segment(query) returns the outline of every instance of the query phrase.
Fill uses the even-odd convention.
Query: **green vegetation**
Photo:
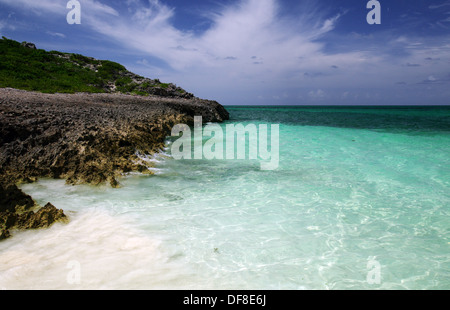
[[[101,65],[98,69],[98,74],[102,79],[107,80],[114,80],[120,77],[120,73],[123,72],[127,72],[126,68],[120,64],[109,61],[103,61],[102,60]]]
[[[158,87],[165,89],[166,89],[170,86],[169,85],[168,83],[160,83],[159,82]]]
[[[0,42],[0,87],[9,87],[33,91],[39,91],[47,93],[61,92],[63,93],[86,92],[104,92],[103,87],[106,81],[98,74],[88,68],[82,66],[81,63],[88,64],[89,58],[75,54],[65,54],[53,51],[49,52],[39,49],[34,49],[23,47],[20,43],[4,38]]]
[[[63,53],[58,51],[48,51],[27,47],[20,43],[3,37],[0,41],[0,87],[8,87],[32,91],[38,91],[46,93],[64,93],[87,92],[97,93],[104,92],[119,92],[144,96],[154,93],[158,88],[170,91],[177,94],[185,94],[184,90],[172,84],[162,83],[158,80],[147,79],[129,72],[123,65],[107,60],[98,60],[78,54]]]

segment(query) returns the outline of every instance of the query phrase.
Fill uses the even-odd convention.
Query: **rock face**
[[[32,208],[35,204],[33,200],[30,196],[25,194],[18,189],[16,185],[12,185],[0,184],[0,212],[15,212],[16,207],[20,207],[26,210]]]
[[[15,226],[20,229],[29,229],[44,228],[48,227],[57,221],[66,221],[66,217],[63,211],[58,209],[50,203],[47,203],[44,207],[39,209],[36,213],[32,211],[24,213],[17,215]]]
[[[224,108],[216,102],[198,99],[189,99],[133,96],[116,94],[45,94],[8,89],[0,89],[0,175],[13,182],[22,181],[28,182],[40,177],[59,178],[67,179],[70,184],[86,183],[99,184],[108,181],[112,184],[116,183],[115,178],[124,172],[146,170],[135,153],[152,154],[160,150],[174,125],[179,123],[192,124],[194,116],[203,116],[204,122],[220,122],[228,119],[228,114]]]
[[[28,42],[23,42],[20,44],[24,47],[36,50],[37,49],[35,44]]]
[[[9,229],[32,229],[50,227],[55,221],[66,221],[67,219],[63,211],[58,209],[49,203],[45,207],[40,208],[36,213],[30,209],[37,207],[31,197],[25,194],[15,185],[0,184],[0,240],[8,238],[11,235]]]
[[[15,184],[22,182],[31,182],[43,177],[64,179],[71,184],[86,183],[96,185],[107,182],[114,187],[119,186],[118,178],[124,173],[134,171],[150,173],[148,163],[141,160],[137,154],[152,154],[162,149],[165,141],[173,126],[180,123],[192,125],[194,116],[202,116],[204,122],[221,122],[229,118],[228,112],[217,102],[194,98],[188,99],[151,96],[146,97],[117,94],[47,94],[2,88],[0,94],[0,238],[9,237],[8,229],[16,227],[21,229],[45,227],[56,221],[66,218],[62,212],[50,204],[35,213],[29,210],[35,206],[33,199],[20,191]]]

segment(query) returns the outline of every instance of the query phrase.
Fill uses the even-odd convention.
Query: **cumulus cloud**
[[[189,75],[189,82],[215,92],[223,91],[224,85],[237,91],[244,86],[248,91],[258,89],[265,83],[273,87],[277,85],[289,85],[293,87],[305,78],[304,72],[317,72],[321,68],[327,69],[336,64],[350,64],[355,59],[363,59],[360,53],[339,54],[331,56],[322,52],[323,45],[316,40],[334,28],[341,15],[339,14],[326,18],[318,18],[314,24],[302,22],[311,19],[311,12],[307,11],[296,20],[288,20],[280,18],[278,0],[244,0],[232,5],[222,6],[219,11],[204,13],[210,20],[210,27],[203,32],[194,34],[190,31],[177,29],[173,23],[175,10],[159,1],[150,0],[144,8],[139,1],[128,1],[128,15],[119,16],[112,21],[104,18],[87,19],[87,23],[96,31],[134,50],[142,52],[161,60],[172,68],[171,77],[180,80]]]
[[[204,13],[210,20],[211,25],[206,31],[196,34],[190,31],[177,29],[173,23],[175,9],[157,0],[149,0],[145,3],[134,0],[125,1],[128,10],[119,12],[107,5],[95,0],[83,0],[82,5],[82,22],[84,26],[117,42],[126,48],[143,53],[160,60],[172,68],[172,74],[182,76],[189,74],[191,82],[210,87],[220,87],[226,84],[230,87],[240,87],[244,85],[249,89],[260,87],[263,80],[271,85],[280,84],[293,86],[305,77],[304,72],[317,72],[337,64],[344,65],[363,58],[359,53],[328,55],[322,52],[323,45],[316,40],[333,29],[341,16],[337,14],[333,16],[314,18],[311,10],[307,10],[295,20],[280,19],[278,0],[244,0],[228,6],[222,5],[219,10]],[[8,5],[32,9],[37,14],[44,12],[67,14],[65,3],[48,0],[0,0]]]

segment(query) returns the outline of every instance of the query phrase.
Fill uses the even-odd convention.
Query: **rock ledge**
[[[56,221],[66,219],[64,213],[50,204],[35,213],[30,210],[35,204],[32,198],[22,193],[16,185],[22,182],[33,182],[40,178],[65,179],[68,184],[90,184],[95,185],[107,183],[114,187],[120,186],[119,179],[123,173],[134,171],[150,174],[149,163],[142,160],[136,154],[145,154],[150,155],[161,150],[174,125],[179,124],[193,125],[194,116],[202,116],[205,122],[222,122],[229,118],[228,112],[218,102],[194,98],[172,98],[156,96],[135,96],[119,94],[93,94],[87,93],[65,94],[45,94],[7,88],[0,88],[0,239],[9,236],[8,229],[14,227],[22,229],[46,227]]]

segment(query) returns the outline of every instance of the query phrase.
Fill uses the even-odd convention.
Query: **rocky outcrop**
[[[54,222],[61,221],[67,221],[67,218],[62,210],[58,209],[49,203],[42,208],[38,209],[36,213],[31,209],[37,209],[38,207],[29,195],[25,194],[15,185],[0,184],[0,241],[11,236],[10,229],[28,229],[45,228],[51,226]]]
[[[32,208],[35,204],[31,196],[25,194],[16,187],[18,186],[11,184],[9,185],[0,183],[0,212],[15,212],[17,206],[25,210]]]
[[[40,208],[37,212],[32,211],[21,213],[16,213],[15,223],[14,227],[21,229],[30,229],[45,228],[50,226],[55,222],[60,221],[65,222],[67,219],[63,211],[58,209],[50,203],[47,203],[44,207]]]
[[[35,44],[33,43],[27,42],[23,42],[20,44],[24,47],[29,48],[35,50],[37,49]]]
[[[152,154],[162,149],[166,139],[174,125],[182,123],[192,125],[194,116],[202,116],[204,122],[221,122],[228,119],[229,115],[225,108],[216,102],[194,98],[189,99],[152,96],[134,96],[119,94],[47,94],[2,88],[0,92],[0,177],[0,202],[1,206],[0,229],[1,236],[7,237],[9,227],[26,228],[44,227],[64,217],[55,207],[48,205],[35,213],[29,209],[35,206],[33,200],[14,185],[21,182],[32,182],[42,177],[64,179],[71,184],[86,183],[96,185],[107,182],[114,187],[120,186],[119,177],[124,173],[134,171],[151,174],[148,162],[141,160],[137,154]]]
[[[102,77],[105,73],[101,73],[105,67],[114,67],[106,70],[110,75],[108,80],[104,81],[101,88],[102,92],[111,93],[150,95],[165,97],[191,99],[196,98],[193,94],[172,83],[163,83],[158,79],[152,79],[144,77],[129,71],[121,65],[110,62],[111,61],[98,60],[94,58],[76,54],[56,52],[48,52],[51,56],[59,58],[75,66],[92,71]]]
[[[135,153],[151,154],[160,150],[174,125],[180,123],[192,124],[194,115],[203,116],[204,122],[219,122],[228,119],[228,114],[224,108],[216,102],[198,99],[164,98],[154,96],[146,97],[111,94],[46,94],[9,89],[0,89],[0,175],[14,183],[20,181],[33,181],[38,177],[60,178],[67,179],[70,184],[84,183],[99,184],[107,181],[113,185],[117,184],[116,178],[124,172],[148,170]]]

